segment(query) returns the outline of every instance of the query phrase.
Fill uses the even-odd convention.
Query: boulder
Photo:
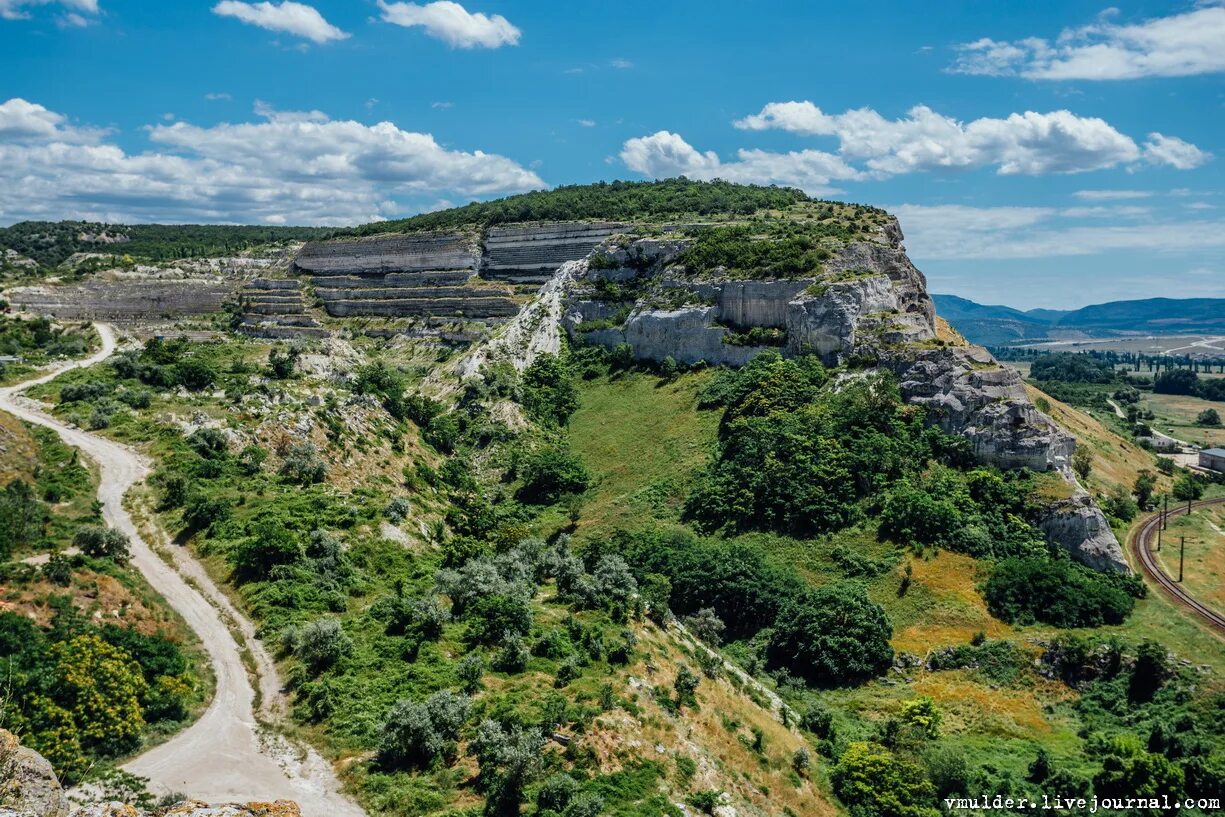
[[[0,811],[10,810],[18,814],[42,817],[65,817],[68,813],[68,800],[50,763],[38,753],[21,745],[15,736],[6,730],[0,729]]]

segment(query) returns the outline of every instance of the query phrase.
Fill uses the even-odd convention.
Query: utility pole
[[[1157,552],[1161,552],[1162,540],[1162,533],[1164,529],[1164,516],[1163,516],[1158,527],[1158,533]]]
[[[1162,516],[1162,528],[1164,529],[1168,524],[1168,517],[1169,495],[1167,494],[1164,498],[1164,510]]]
[[[1185,536],[1180,537],[1180,549],[1179,572],[1178,582],[1182,584],[1183,578],[1183,558],[1185,543]]]

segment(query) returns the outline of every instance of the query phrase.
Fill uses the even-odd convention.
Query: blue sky
[[[250,3],[233,0],[0,0],[0,225],[26,219],[352,224],[562,183],[688,175],[801,186],[815,195],[876,204],[899,214],[911,254],[936,291],[1023,307],[1070,307],[1119,298],[1225,296],[1225,8],[1217,3],[943,2],[812,3],[788,2],[381,2],[374,0]]]

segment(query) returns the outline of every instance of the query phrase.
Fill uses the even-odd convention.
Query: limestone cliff
[[[597,249],[587,270],[570,282],[562,321],[572,340],[611,347],[628,343],[636,358],[658,362],[671,358],[679,363],[742,365],[767,348],[777,348],[785,355],[816,354],[829,366],[845,364],[886,368],[897,377],[904,398],[929,409],[929,417],[946,431],[969,439],[979,460],[1006,469],[1057,470],[1072,487],[1074,497],[1045,513],[1038,523],[1050,540],[1069,550],[1080,561],[1098,570],[1127,571],[1126,558],[1100,510],[1077,484],[1069,466],[1076,442],[1030,402],[1018,372],[995,361],[985,349],[938,337],[934,306],[927,292],[925,276],[907,258],[898,222],[888,218],[875,232],[833,247],[818,273],[796,278],[744,280],[721,271],[694,276],[680,264],[692,239],[643,237],[630,233],[618,235]]]

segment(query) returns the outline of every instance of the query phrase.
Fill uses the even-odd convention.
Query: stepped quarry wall
[[[241,281],[219,278],[210,279],[184,278],[176,280],[92,280],[77,284],[59,286],[45,285],[14,287],[5,291],[4,296],[13,309],[65,319],[108,320],[123,323],[154,319],[169,319],[217,312],[227,300],[234,298]]]
[[[583,258],[622,226],[613,223],[556,222],[524,225],[497,226],[489,228],[484,236],[484,252],[481,262],[481,274],[487,278],[518,283],[543,283],[565,262]]]

